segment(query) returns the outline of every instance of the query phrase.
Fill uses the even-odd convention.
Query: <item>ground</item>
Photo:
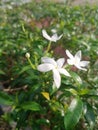
[[[72,5],[83,5],[87,3],[92,4],[96,4],[97,3],[98,5],[98,0],[70,0],[68,1],[72,1]],[[53,0],[56,2],[65,2],[67,0]]]

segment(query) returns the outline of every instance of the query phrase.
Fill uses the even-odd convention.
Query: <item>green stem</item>
[[[30,65],[31,65],[32,69],[35,69],[35,67],[32,63],[30,59],[31,58],[27,58]]]
[[[49,51],[51,47],[51,41],[50,41],[47,48],[45,53],[47,54]]]

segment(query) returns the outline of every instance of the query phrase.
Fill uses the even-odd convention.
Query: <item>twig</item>
[[[13,88],[3,89],[4,92],[10,92],[8,93],[12,92],[16,92],[21,90],[25,90],[29,87],[26,85],[20,88],[16,88],[12,89]]]

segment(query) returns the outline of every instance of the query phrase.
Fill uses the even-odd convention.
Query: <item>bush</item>
[[[0,93],[0,104],[11,106],[11,110],[10,113],[5,113],[2,117],[10,123],[13,121],[16,122],[16,129],[25,129],[28,125],[31,129],[36,130],[42,129],[43,130],[74,130],[82,129],[94,130],[98,129],[98,125],[97,121],[98,115],[97,113],[98,109],[98,101],[97,103],[98,95],[98,58],[98,43],[97,45],[98,39],[97,40],[98,30],[98,17],[97,15],[98,11],[98,7],[94,6],[92,7],[88,6],[78,7],[69,7],[69,6],[60,4],[43,2],[37,4],[33,0],[32,3],[24,4],[19,6],[15,5],[12,6],[12,9],[7,9],[1,8],[0,10],[2,13],[0,16],[1,17],[0,24],[0,47],[0,81],[3,87],[2,91]],[[54,85],[54,80],[52,75],[52,71],[45,73],[39,71],[38,67],[41,63],[41,57],[54,57],[55,60],[59,59],[63,57],[65,58],[64,66],[70,75],[72,77],[61,75],[61,84]],[[87,68],[87,71],[83,71],[77,67],[78,62],[75,66],[70,66],[67,62],[68,56],[65,51],[68,50],[74,55],[78,52],[78,57],[80,54],[79,50],[83,51],[82,52],[83,58],[82,60],[87,61],[91,61]],[[44,28],[48,33],[51,37],[52,33],[51,30],[55,28],[59,36],[62,34],[64,35],[56,42],[50,42],[42,36],[42,31]],[[30,58],[29,55],[25,56],[26,54],[30,54]],[[80,66],[80,60],[79,63]],[[53,72],[54,75],[54,69]]]

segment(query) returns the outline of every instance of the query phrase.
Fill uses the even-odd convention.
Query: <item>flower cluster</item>
[[[54,58],[46,57],[42,57],[41,60],[42,64],[38,65],[37,69],[41,72],[45,72],[52,71],[53,73],[53,77],[54,83],[57,88],[59,88],[61,84],[61,78],[60,74],[62,74],[66,76],[71,77],[70,73],[66,70],[64,66],[65,62],[65,59],[63,58],[61,58],[56,61],[55,62]],[[81,54],[81,50],[78,51],[75,55],[75,56],[72,55],[69,50],[66,50],[65,52],[68,57],[67,62],[67,64],[72,65],[73,65],[77,68],[81,70],[87,71],[86,70],[88,69],[84,68],[89,64],[89,61],[81,61],[82,57]],[[58,40],[62,37],[62,35],[58,36],[56,32],[57,31],[52,31],[54,32],[53,36],[50,37],[47,33],[46,30],[42,30],[42,33],[43,37],[50,41],[56,42]]]

